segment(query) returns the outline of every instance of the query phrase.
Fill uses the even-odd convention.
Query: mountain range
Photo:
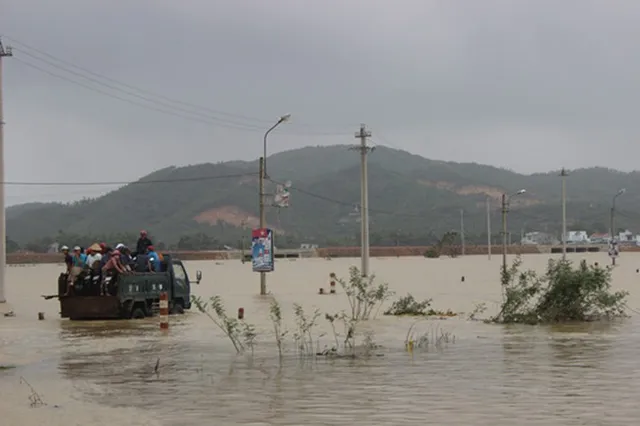
[[[161,169],[101,197],[69,203],[31,203],[8,207],[7,212],[7,237],[22,246],[38,241],[40,245],[63,239],[90,240],[97,238],[134,238],[139,229],[145,229],[164,245],[191,244],[190,248],[226,244],[235,245],[243,235],[249,235],[249,229],[258,226],[258,161],[232,161]],[[526,193],[511,198],[509,217],[509,232],[520,235],[521,230],[557,233],[561,227],[561,179],[558,171],[526,175],[500,168],[473,163],[458,163],[432,160],[400,150],[379,146],[368,156],[368,174],[371,244],[426,244],[445,232],[460,229],[463,220],[467,241],[483,243],[486,239],[486,200],[489,199],[493,234],[498,235],[500,228],[500,197],[525,188]],[[318,146],[291,150],[272,155],[267,159],[267,193],[273,193],[277,182],[290,182],[290,206],[286,208],[268,207],[267,223],[277,232],[280,245],[296,245],[302,242],[330,245],[357,244],[359,236],[360,157],[347,146]],[[622,188],[627,188],[625,194],[617,199],[616,227],[640,230],[640,172],[627,173],[604,168],[586,168],[571,171],[566,179],[568,229],[582,229],[591,232],[602,232],[608,229],[613,196]]]

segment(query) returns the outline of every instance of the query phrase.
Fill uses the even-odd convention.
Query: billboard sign
[[[273,230],[266,228],[252,229],[252,267],[254,272],[272,272],[274,269],[274,257],[273,250],[274,252]]]

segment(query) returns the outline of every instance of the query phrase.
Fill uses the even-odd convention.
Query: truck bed
[[[120,299],[116,296],[60,296],[61,317],[73,320],[98,319],[111,319],[120,317]]]

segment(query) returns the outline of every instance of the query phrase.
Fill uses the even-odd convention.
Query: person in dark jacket
[[[143,230],[140,232],[140,236],[137,242],[136,249],[136,255],[139,254],[145,254],[147,251],[147,247],[152,246],[152,242],[148,237],[147,231]]]
[[[134,266],[135,272],[143,273],[151,271],[151,267],[149,257],[146,253],[141,253],[136,256]]]

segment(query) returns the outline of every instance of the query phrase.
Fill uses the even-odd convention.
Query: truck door
[[[189,288],[189,281],[188,283],[186,272],[181,262],[172,262],[173,269],[174,287],[174,299],[182,298],[184,302],[188,302]]]

